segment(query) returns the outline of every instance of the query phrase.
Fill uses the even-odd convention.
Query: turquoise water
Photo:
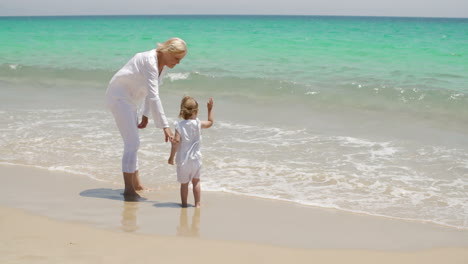
[[[160,91],[168,118],[175,120],[180,97],[188,93],[202,100],[214,96],[216,125],[205,132],[204,151],[205,162],[204,189],[256,196],[361,213],[436,223],[459,228],[468,228],[468,73],[468,19],[286,16],[98,16],[91,17],[0,17],[0,107],[1,119],[0,162],[34,166],[83,174],[92,178],[121,184],[120,168],[121,140],[103,101],[104,92],[111,77],[134,53],[154,48],[156,43],[174,36],[182,37],[188,43],[189,53],[179,66],[170,71]],[[143,180],[153,187],[176,188],[174,168],[166,165],[168,146],[161,142],[161,133],[151,128],[141,132],[142,144],[140,159]]]
[[[325,99],[331,97],[339,102],[350,96],[365,106],[376,107],[370,102],[376,99],[386,107],[402,107],[401,102],[411,102],[414,106],[435,108],[442,111],[449,107],[455,112],[466,114],[468,66],[468,19],[390,18],[274,16],[142,16],[112,17],[60,17],[0,18],[0,39],[2,46],[0,53],[0,76],[11,76],[11,67],[25,67],[33,67],[32,73],[41,68],[40,78],[70,77],[79,72],[81,79],[89,77],[104,81],[136,52],[150,49],[158,42],[177,35],[189,43],[189,55],[177,70],[216,78],[227,77],[284,82],[291,84],[285,92],[311,95],[326,104],[331,103]],[[265,89],[257,84],[259,95],[276,91],[269,86]],[[257,89],[247,87],[247,91],[256,93]]]

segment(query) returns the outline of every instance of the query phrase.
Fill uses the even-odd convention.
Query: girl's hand
[[[211,98],[210,97],[207,103],[208,112],[209,111],[211,111],[213,107],[213,99]]]
[[[142,118],[142,120],[138,126],[139,129],[143,129],[147,126],[148,122],[148,117],[147,117],[143,115]]]

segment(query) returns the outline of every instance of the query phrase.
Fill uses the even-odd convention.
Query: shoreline
[[[28,167],[0,165],[0,177],[7,188],[0,195],[0,263],[127,263],[131,261],[147,262],[156,260],[160,263],[245,263],[309,263],[313,260],[319,263],[418,263],[435,263],[463,264],[468,258],[468,232],[434,225],[341,212],[331,209],[315,208],[279,201],[220,193],[202,192],[202,208],[180,208],[177,191],[160,191],[142,192],[144,200],[139,202],[124,202],[121,193],[121,186],[95,181],[83,176]],[[192,196],[188,202],[193,204]]]
[[[121,186],[105,182],[94,181],[85,176],[28,167],[5,165],[0,165],[1,179],[8,188],[0,194],[0,206],[21,209],[33,214],[44,216],[59,221],[79,223],[105,230],[160,236],[188,236],[209,239],[250,243],[257,243],[290,248],[315,249],[344,249],[397,251],[420,250],[435,248],[458,247],[468,248],[468,230],[461,230],[429,223],[393,219],[296,204],[290,202],[212,192],[202,192],[202,208],[198,209],[191,207],[184,209],[180,208],[178,190],[165,191],[159,190],[141,193],[145,200],[138,202],[125,202],[121,194]],[[189,195],[189,204],[193,204],[193,198]]]
[[[415,219],[375,214],[363,211],[350,210],[341,208],[329,207],[311,204],[302,203],[297,201],[277,198],[272,198],[267,196],[243,194],[244,193],[212,191],[203,190],[203,193],[208,193],[216,195],[231,195],[235,197],[241,197],[247,199],[260,199],[272,202],[277,202],[290,204],[292,206],[296,206],[308,208],[312,210],[329,210],[336,211],[340,213],[358,215],[380,218],[391,220],[410,222],[420,224],[434,225],[445,228],[454,229],[460,231],[468,231],[468,227],[461,227],[443,223],[436,222],[429,220]],[[94,177],[86,173],[82,173],[74,171],[59,170],[55,170],[45,167],[30,165],[17,164],[6,162],[0,162],[0,172],[3,167],[7,167],[28,168],[34,170],[42,170],[54,173],[73,175],[73,177],[84,177],[89,181],[96,181],[102,183],[107,186],[119,187],[120,185],[114,182],[102,180]],[[178,196],[178,184],[177,187],[166,189],[162,192],[166,195],[176,194],[174,197],[174,204],[176,204],[179,198]],[[123,200],[123,198],[119,199],[116,195],[115,200]],[[145,191],[141,193],[145,196]],[[192,193],[189,193],[189,197],[191,197]]]

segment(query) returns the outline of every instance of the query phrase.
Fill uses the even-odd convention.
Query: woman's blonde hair
[[[177,54],[186,53],[187,49],[185,41],[179,38],[175,37],[169,39],[163,43],[158,43],[157,45],[157,49],[155,50],[162,52],[168,52],[173,54]]]
[[[190,118],[193,114],[198,112],[198,103],[193,97],[189,96],[184,96],[181,102],[180,111],[179,117],[180,117],[186,120]]]

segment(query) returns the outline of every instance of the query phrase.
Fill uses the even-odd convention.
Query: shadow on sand
[[[124,189],[98,188],[96,189],[91,189],[80,192],[80,196],[86,197],[101,198],[129,202],[139,202],[154,203],[153,207],[164,208],[181,208],[181,204],[173,202],[160,202],[148,200],[148,199],[143,197],[125,196],[123,194]],[[194,205],[189,204],[188,207],[194,207]]]
[[[147,198],[142,197],[128,196],[123,195],[123,189],[97,188],[99,189],[91,189],[80,192],[80,196],[87,197],[102,198],[121,201],[132,202],[151,202],[146,199]]]
[[[181,208],[181,204],[179,203],[169,202],[165,202],[163,203],[157,203],[153,205],[154,207],[163,208]]]

